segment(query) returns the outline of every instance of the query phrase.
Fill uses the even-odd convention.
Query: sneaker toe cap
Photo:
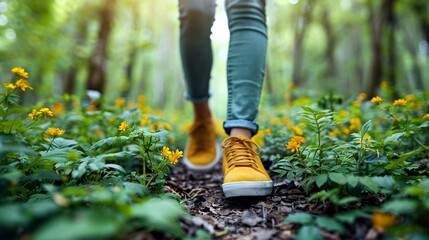
[[[262,181],[271,181],[271,179],[266,175],[260,172],[253,169],[236,167],[229,172],[224,176],[224,183],[236,182],[249,181],[253,181],[257,182]]]

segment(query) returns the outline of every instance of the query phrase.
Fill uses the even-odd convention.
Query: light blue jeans
[[[267,46],[267,33],[265,9],[265,0],[225,0],[225,6],[227,14],[230,37],[227,65],[227,81],[228,89],[227,118],[224,122],[223,127],[228,135],[232,128],[243,128],[248,129],[255,135],[258,130],[257,117],[264,76]],[[194,102],[205,102],[210,98],[209,83],[213,58],[210,36],[215,14],[215,0],[179,0],[180,22],[180,48],[182,64],[185,76],[187,89],[187,98]]]

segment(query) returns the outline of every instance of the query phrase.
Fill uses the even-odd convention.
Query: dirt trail
[[[283,218],[292,212],[301,211],[315,211],[310,204],[306,203],[304,194],[292,183],[288,182],[275,183],[273,194],[267,197],[253,198],[236,198],[226,199],[221,189],[222,179],[222,171],[219,165],[212,173],[201,174],[191,173],[179,164],[173,169],[168,181],[167,190],[175,193],[181,196],[191,214],[190,218],[183,221],[183,225],[189,236],[195,234],[196,229],[203,228],[214,236],[214,239],[250,239],[254,240],[275,239],[290,239],[294,237],[294,232],[291,224],[282,223]],[[325,236],[331,239],[339,239],[338,236]]]

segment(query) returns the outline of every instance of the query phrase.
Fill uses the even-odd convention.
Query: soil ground
[[[275,182],[273,192],[270,196],[257,198],[225,198],[221,188],[222,182],[222,171],[220,165],[209,173],[193,173],[185,169],[183,165],[179,164],[174,168],[168,180],[166,190],[179,195],[184,202],[191,216],[181,223],[187,232],[188,236],[194,236],[198,229],[204,229],[212,235],[213,239],[229,240],[230,239],[250,239],[254,240],[277,239],[294,239],[296,232],[296,226],[282,221],[289,213],[304,211],[315,213],[319,212],[316,205],[307,203],[305,193],[298,188],[294,182],[287,181]],[[378,236],[367,236],[372,230],[362,225],[359,232],[362,234],[354,234],[353,239],[374,239]],[[324,239],[345,239],[337,234],[323,231]]]

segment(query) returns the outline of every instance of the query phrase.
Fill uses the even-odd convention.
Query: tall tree
[[[116,2],[116,0],[105,0],[104,4],[100,10],[100,26],[98,34],[98,40],[92,54],[90,58],[89,67],[87,86],[87,90],[95,90],[102,93],[105,87],[106,79],[105,68],[107,53],[107,45],[109,37],[111,33],[112,27],[112,21],[114,17],[114,13]]]
[[[327,63],[327,69],[325,74],[328,79],[331,79],[335,78],[336,72],[336,68],[335,57],[334,53],[335,49],[336,39],[334,31],[330,17],[330,12],[328,7],[324,5],[322,12],[322,24],[325,31],[326,37],[326,45],[325,56]]]
[[[372,55],[371,60],[369,81],[367,85],[366,93],[367,93],[369,97],[375,96],[378,88],[380,84],[383,77],[383,34],[388,13],[389,9],[389,5],[392,4],[393,0],[382,0],[382,1],[378,8],[373,6],[373,1],[367,1],[368,10],[370,14],[369,15],[369,19],[371,26],[371,47]]]
[[[303,64],[303,46],[305,34],[312,17],[312,12],[314,8],[315,0],[310,0],[306,1],[301,1],[296,5],[301,8],[300,11],[297,11],[299,15],[296,18],[294,29],[294,39],[293,58],[292,79],[292,83],[296,86],[302,85],[304,81],[301,69]]]

